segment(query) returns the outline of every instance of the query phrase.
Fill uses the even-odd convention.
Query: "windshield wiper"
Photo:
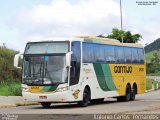
[[[39,78],[40,77],[42,77],[42,63],[44,62],[41,62],[40,67],[37,73],[36,74],[34,69],[33,74],[31,74],[31,76],[35,77],[39,77],[35,75],[39,75],[40,74]],[[33,64],[33,66],[34,66],[34,65]]]

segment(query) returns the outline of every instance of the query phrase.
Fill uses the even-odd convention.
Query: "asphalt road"
[[[137,113],[140,114],[153,114],[157,113],[159,114],[159,118],[157,119],[160,119],[160,90],[156,90],[158,91],[155,91],[139,95],[136,96],[136,100],[135,101],[125,102],[117,102],[116,99],[105,99],[104,103],[98,104],[91,104],[87,107],[80,107],[76,104],[52,104],[52,107],[48,109],[44,109],[41,105],[25,106],[6,108],[0,108],[0,120],[5,120],[9,118],[11,118],[15,120],[73,120],[88,120],[93,119],[95,120],[97,116],[95,115],[100,114],[132,114],[132,115]],[[121,118],[122,120],[125,118]]]

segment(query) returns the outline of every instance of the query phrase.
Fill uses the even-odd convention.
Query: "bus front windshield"
[[[23,70],[23,82],[24,84],[33,85],[40,85],[47,84],[51,85],[55,84],[66,83],[67,81],[67,70],[65,66],[65,56],[44,56],[38,55],[40,56],[26,56],[24,57]]]
[[[23,84],[34,85],[52,85],[56,84],[65,83],[67,82],[68,75],[68,71],[65,64],[66,57],[65,57],[67,52],[69,51],[69,43],[67,42],[44,42],[46,43],[41,42],[39,43],[28,43],[26,47],[24,56],[23,65],[23,69],[22,82]]]

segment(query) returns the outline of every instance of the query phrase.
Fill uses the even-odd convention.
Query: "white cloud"
[[[152,17],[139,25],[139,27],[137,27],[138,31],[138,33],[142,34],[143,39],[138,43],[140,43],[144,45],[147,44],[149,44],[155,40],[159,38],[160,38],[160,31],[159,33],[160,26],[159,22],[160,18],[158,16],[154,16]]]
[[[15,24],[23,34],[25,39],[37,39],[37,38],[41,40],[42,37],[51,37],[68,36],[87,35],[98,35],[102,33],[109,33],[113,27],[119,27],[120,25],[119,9],[119,5],[113,0],[80,0],[76,3],[75,4],[71,4],[68,0],[53,0],[51,4],[49,5],[39,5],[35,6],[30,10],[23,11],[17,16]]]

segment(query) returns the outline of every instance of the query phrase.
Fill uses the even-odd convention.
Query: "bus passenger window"
[[[143,49],[138,49],[138,56],[140,60],[140,63],[144,63],[144,53]]]
[[[105,62],[104,51],[104,45],[100,45],[96,44],[94,45],[93,43],[94,47],[94,52],[95,62],[104,63]]]
[[[122,47],[116,46],[117,59],[117,63],[124,63],[124,47]]]
[[[124,51],[126,52],[124,52],[125,56],[125,63],[131,63],[132,61],[131,57],[132,58],[131,48],[128,47],[124,47]]]
[[[132,52],[132,63],[139,63],[139,60],[137,48],[131,48]]]
[[[87,62],[89,63],[92,62],[90,63],[94,62],[94,58],[93,45],[88,43],[83,43],[83,62],[84,62],[88,63]]]
[[[115,58],[115,51],[114,46],[109,45],[105,45],[105,61],[108,63],[115,63],[116,59]]]

